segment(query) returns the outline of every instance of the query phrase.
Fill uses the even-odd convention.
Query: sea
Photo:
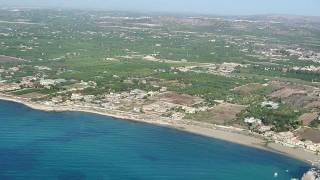
[[[73,112],[46,112],[31,109],[21,104],[5,101],[0,101],[0,180],[38,180],[83,180],[87,179],[91,180],[225,180],[273,180],[289,180],[293,178],[300,178],[311,168],[307,163],[275,153],[189,133],[169,128],[87,113]]]

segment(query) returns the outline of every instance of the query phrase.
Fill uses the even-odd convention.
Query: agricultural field
[[[98,11],[19,9],[21,10],[1,9],[0,17],[0,92],[6,93],[37,101],[58,104],[87,103],[87,105],[129,111],[136,113],[154,114],[175,119],[185,119],[225,125],[234,125],[255,130],[262,126],[269,126],[275,132],[294,130],[302,126],[313,129],[312,134],[318,131],[320,107],[320,19],[312,17],[261,16],[235,17],[223,17],[150,14]]]

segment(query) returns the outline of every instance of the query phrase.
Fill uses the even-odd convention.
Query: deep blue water
[[[132,180],[153,179],[209,180],[222,179],[235,180],[244,179],[248,180],[281,179],[289,179],[293,177],[301,177],[303,173],[309,169],[308,164],[280,155],[239,145],[162,127],[111,118],[92,114],[73,112],[57,113],[37,111],[16,103],[0,101],[0,180],[13,179],[59,179],[63,180],[102,179]],[[278,172],[279,176],[274,179],[274,172]]]

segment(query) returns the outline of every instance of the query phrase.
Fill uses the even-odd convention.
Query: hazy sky
[[[191,12],[209,14],[214,14],[233,15],[237,14],[241,15],[252,14],[282,14],[305,15],[313,15],[320,16],[320,0],[0,0],[0,7],[7,6],[18,6],[41,7],[54,7],[77,8],[89,8],[113,10],[149,11],[166,12]]]

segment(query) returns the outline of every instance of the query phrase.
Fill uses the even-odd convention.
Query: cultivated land
[[[280,151],[301,159],[316,161],[320,150],[320,117],[320,18],[314,17],[270,16],[228,17],[214,17],[206,16],[196,17],[184,15],[143,14],[120,12],[62,10],[16,9],[1,9],[0,14],[0,91],[2,99],[13,100],[24,103],[36,109],[60,111],[64,110],[85,111],[179,128],[196,133],[228,140],[247,145],[263,147],[267,145]]]

